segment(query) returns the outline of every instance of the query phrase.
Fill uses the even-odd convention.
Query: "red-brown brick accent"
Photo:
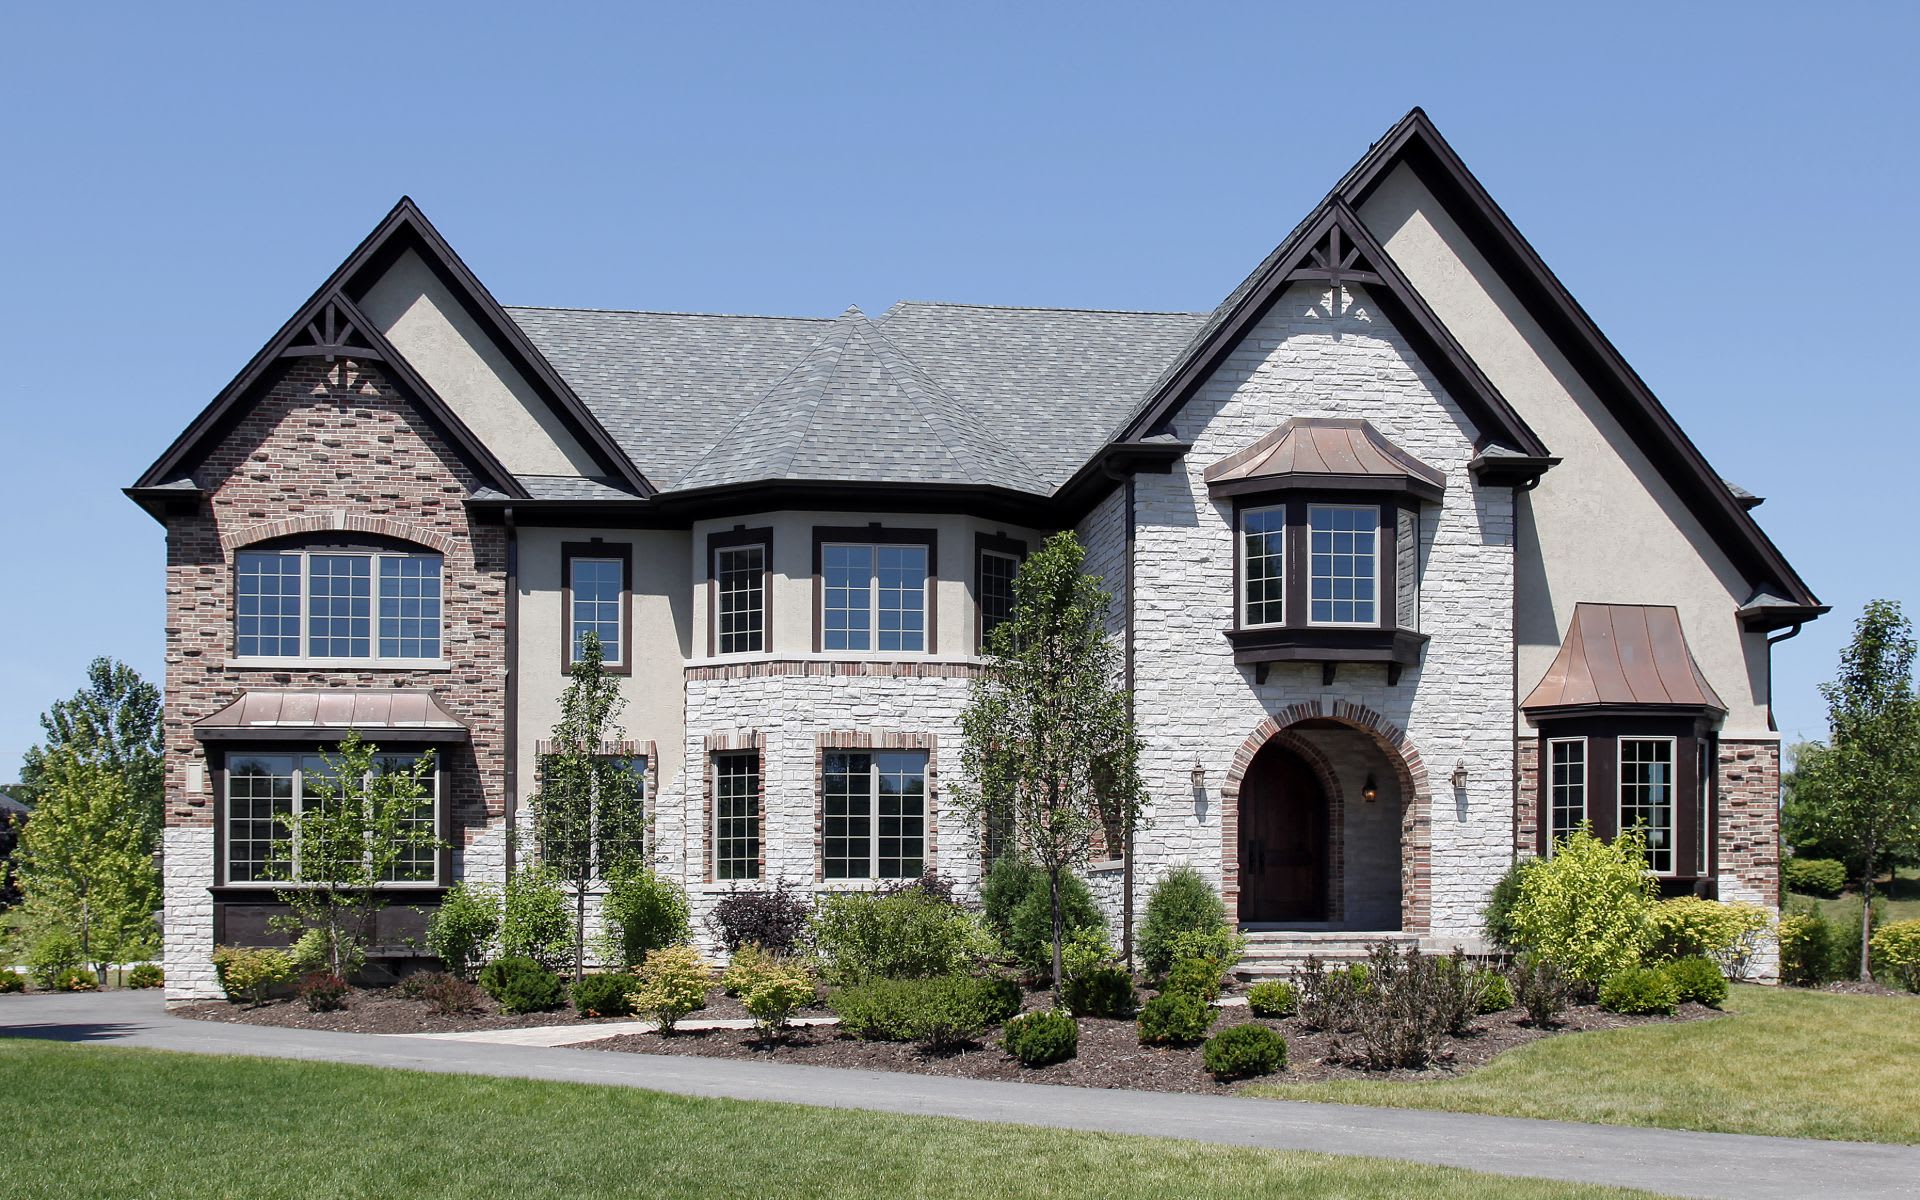
[[[982,664],[958,662],[871,661],[866,660],[767,660],[685,667],[685,679],[690,682],[705,681],[728,681],[774,677],[854,677],[951,678],[971,679],[985,671]]]
[[[1539,850],[1541,798],[1539,770],[1540,744],[1538,737],[1523,737],[1516,745],[1516,774],[1518,786],[1514,802],[1513,827],[1515,856],[1536,855]]]
[[[715,785],[713,764],[716,754],[733,752],[752,751],[759,755],[758,778],[758,797],[761,825],[758,864],[759,879],[764,880],[766,872],[767,811],[766,794],[768,765],[766,760],[764,735],[757,731],[736,731],[709,735],[704,738],[702,825],[700,840],[703,848],[704,882],[715,883],[714,864],[714,793]]]
[[[1721,739],[1718,750],[1716,843],[1713,870],[1719,879],[1735,879],[1777,907],[1781,901],[1779,837],[1780,750],[1778,741]]]
[[[930,870],[937,860],[938,838],[938,784],[937,737],[927,733],[851,731],[826,731],[816,734],[814,789],[815,809],[813,858],[816,882],[824,882],[824,757],[829,750],[917,750],[926,752],[927,760],[925,780],[926,826],[925,864]]]

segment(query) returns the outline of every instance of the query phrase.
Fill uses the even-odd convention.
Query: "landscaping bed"
[[[519,1014],[503,1013],[496,1002],[483,996],[477,1012],[454,1015],[435,1015],[424,1001],[408,998],[397,988],[353,988],[345,1008],[328,1012],[312,1012],[295,998],[272,999],[256,1008],[218,1000],[171,1009],[171,1015],[194,1019],[265,1026],[331,1031],[383,1034],[447,1033],[500,1029],[605,1024],[636,1020],[645,1017],[583,1018],[571,1006],[547,1011]],[[717,987],[708,994],[707,1007],[690,1016],[689,1020],[746,1018],[747,1014],[739,1002]],[[825,1009],[807,1008],[800,1015],[824,1015]]]

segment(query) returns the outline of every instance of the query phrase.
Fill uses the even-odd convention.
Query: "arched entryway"
[[[1272,739],[1259,750],[1241,782],[1239,801],[1239,919],[1248,923],[1316,923],[1328,920],[1332,846],[1329,790],[1305,756],[1285,739]]]

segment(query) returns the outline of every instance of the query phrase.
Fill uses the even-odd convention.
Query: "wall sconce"
[[[1370,773],[1366,778],[1362,786],[1360,794],[1364,802],[1371,803],[1375,802],[1378,797],[1378,790],[1375,777]]]
[[[1204,792],[1206,784],[1206,769],[1203,763],[1196,761],[1190,772],[1190,778],[1192,786],[1196,791]]]
[[[1468,773],[1464,758],[1457,760],[1450,777],[1450,784],[1456,791],[1465,789],[1468,781]]]

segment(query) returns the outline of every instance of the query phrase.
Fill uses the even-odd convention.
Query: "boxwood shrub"
[[[1515,1001],[1513,990],[1507,978],[1500,972],[1486,968],[1480,968],[1476,972],[1480,979],[1478,1010],[1481,1014],[1501,1012],[1514,1007]]]
[[[150,962],[137,964],[126,977],[126,986],[133,989],[149,989],[162,987],[164,983],[164,972],[160,966]],[[0,983],[0,991],[5,991],[4,985]]]
[[[1226,926],[1224,905],[1216,889],[1192,866],[1182,866],[1172,870],[1155,884],[1149,896],[1136,944],[1143,966],[1153,976],[1163,975],[1172,967],[1175,956],[1175,942],[1180,934],[1194,931],[1211,932]]]
[[[1838,860],[1794,857],[1786,859],[1782,865],[1785,885],[1790,892],[1826,898],[1838,897],[1848,883],[1848,873],[1844,864]]]
[[[1187,1045],[1203,1040],[1212,1021],[1213,1013],[1210,1006],[1198,996],[1190,992],[1169,990],[1147,1002],[1141,1010],[1138,1020],[1139,1041],[1147,1045]]]
[[[518,1014],[550,1010],[558,1007],[565,1001],[565,989],[558,975],[530,957],[502,957],[489,963],[480,971],[479,986],[499,1004],[504,1012]]]
[[[1249,1010],[1254,1016],[1267,1019],[1280,1019],[1294,1015],[1298,1008],[1298,989],[1292,982],[1274,980],[1255,984],[1247,992]]]
[[[1245,1024],[1227,1028],[1207,1039],[1203,1051],[1203,1062],[1209,1072],[1221,1081],[1267,1075],[1284,1068],[1286,1060],[1286,1041],[1280,1034],[1264,1026]]]
[[[1729,990],[1727,981],[1718,965],[1706,956],[1695,956],[1672,960],[1664,965],[1662,969],[1674,987],[1677,999],[1682,1002],[1693,1002],[1716,1008],[1726,999]]]
[[[9,970],[0,970],[0,995],[24,992],[26,985],[26,980],[18,971]]]
[[[841,1031],[864,1041],[914,1041],[938,1050],[976,1040],[988,1027],[989,1008],[1004,996],[999,984],[958,975],[929,979],[877,979],[837,991],[827,1003],[840,1019]]]
[[[633,993],[638,981],[632,973],[601,973],[587,975],[571,986],[570,993],[573,1004],[582,1017],[605,1017],[628,1016],[633,1012]]]
[[[1116,965],[1104,965],[1089,969],[1083,973],[1065,980],[1062,989],[1062,997],[1069,1011],[1076,1017],[1123,1018],[1132,1016],[1135,1008],[1135,996],[1132,979],[1125,969]]]
[[[1072,1016],[1057,1009],[1020,1015],[1007,1022],[1003,1033],[1002,1044],[1009,1054],[1024,1065],[1033,1068],[1042,1067],[1074,1057],[1077,1052],[1078,1028]]]
[[[1620,969],[1606,979],[1599,990],[1599,1005],[1605,1010],[1626,1015],[1665,1015],[1673,1013],[1679,1001],[1677,988],[1665,969],[1635,966]]]

